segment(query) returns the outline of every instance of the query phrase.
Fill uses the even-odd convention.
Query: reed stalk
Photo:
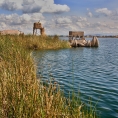
[[[28,35],[30,36],[0,36],[0,118],[96,118],[96,117],[93,113],[89,114],[90,113],[82,111],[83,105],[82,103],[74,94],[72,99],[66,98],[64,96],[58,84],[54,83],[54,84],[51,83],[47,86],[43,85],[40,81],[40,79],[37,79],[36,74],[36,67],[34,62],[30,55],[31,51],[27,49],[51,49],[64,48],[68,48],[68,43],[64,41],[60,41],[57,36],[57,39],[49,37],[47,37],[43,38],[43,37],[32,36]]]

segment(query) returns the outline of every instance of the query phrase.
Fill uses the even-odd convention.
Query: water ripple
[[[78,95],[78,92],[80,92],[80,96],[83,102],[85,102],[89,107],[89,102],[91,101],[93,105],[93,108],[97,103],[97,110],[100,114],[102,118],[118,118],[118,48],[118,39],[99,39],[100,41],[100,46],[97,48],[75,48],[63,50],[54,50],[34,52],[34,56],[38,67],[37,72],[37,76],[41,75],[43,76],[43,80],[49,80],[49,78],[55,78],[55,82],[56,81],[61,85],[61,89],[64,90],[65,95],[68,96],[70,90],[70,93],[73,89]]]

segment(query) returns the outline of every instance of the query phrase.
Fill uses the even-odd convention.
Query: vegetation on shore
[[[44,36],[27,35],[23,35],[25,36],[14,36],[16,37],[12,36],[12,39],[18,42],[20,42],[20,44],[26,48],[33,50],[32,49],[38,50],[43,49],[54,49],[69,48],[70,46],[70,45],[68,41],[60,40],[58,36],[56,34],[54,37]]]
[[[80,99],[75,96],[73,93],[72,98],[73,99],[65,98],[58,85],[55,82],[54,84],[50,83],[49,86],[44,86],[43,83],[38,80],[36,76],[36,70],[34,62],[30,55],[30,50],[27,49],[49,49],[64,48],[68,48],[69,46],[67,42],[58,40],[58,37],[53,38],[49,37],[43,38],[45,37],[40,37],[32,36],[28,35],[30,36],[19,37],[21,36],[0,36],[0,118],[96,118],[95,113],[93,109],[85,110],[83,109],[83,105],[80,100]]]

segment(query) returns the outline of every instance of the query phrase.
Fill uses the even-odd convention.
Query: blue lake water
[[[80,91],[81,99],[84,103],[88,104],[90,98],[92,99],[91,100],[94,105],[97,103],[96,107],[101,118],[118,118],[118,39],[116,38],[99,38],[99,42],[100,44],[98,48],[86,48],[84,47],[67,49],[53,50],[47,50],[37,51],[33,53],[37,66],[37,76],[43,75],[43,80],[49,80],[50,77],[55,78],[55,82],[56,80],[60,85],[62,90],[63,89],[66,96],[70,90],[74,89],[77,94],[79,90]]]

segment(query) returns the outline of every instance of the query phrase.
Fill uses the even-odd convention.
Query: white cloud
[[[115,20],[117,21],[118,19],[118,15],[116,16],[114,16],[110,19]]]
[[[106,23],[102,22],[98,22],[94,23],[90,23],[86,24],[86,27],[95,29],[95,28],[99,29],[102,28],[107,28],[108,27]],[[98,28],[98,27],[99,27],[100,28]]]
[[[18,0],[20,1],[12,0],[1,0],[0,3],[0,8],[1,8],[5,10],[12,11],[16,10],[20,10],[24,13],[40,13],[38,12],[42,13],[46,13],[44,12],[49,13],[58,13],[67,12],[71,9],[66,5],[64,5],[56,4],[54,2],[54,0]]]
[[[66,5],[55,4],[54,1],[55,0],[21,0],[16,2],[16,0],[7,0],[7,3],[6,0],[0,0],[0,8],[10,11],[11,10],[15,12],[16,10],[19,10],[24,13],[22,15],[18,15],[17,12],[16,13],[7,15],[3,14],[0,15],[0,22],[2,23],[0,27],[0,31],[2,29],[16,29],[21,30],[25,33],[29,33],[28,32],[32,33],[33,23],[38,21],[40,20],[43,25],[48,33],[52,33],[53,31],[53,34],[58,32],[59,33],[68,33],[68,30],[76,30],[80,29],[79,24],[78,26],[77,22],[85,22],[88,20],[84,17],[75,17],[74,19],[71,17],[57,17],[53,18],[53,20],[49,22],[47,18],[46,20],[42,14],[43,13],[59,13],[66,12],[70,10],[70,8]],[[8,3],[14,3],[12,4],[6,4]],[[63,31],[62,29],[63,27]],[[3,5],[4,4],[6,5]]]
[[[40,20],[42,21],[40,22],[44,22],[45,18],[44,17],[41,13],[25,14],[19,15],[15,13],[13,14],[8,15],[2,14],[0,16],[0,22],[4,22],[9,25],[11,24],[9,23],[12,23],[16,25],[17,25],[18,22],[18,26],[20,22],[20,25],[25,24],[27,24],[33,22],[31,23],[36,22]]]
[[[27,5],[35,3],[35,1],[33,0],[23,0],[23,5]]]
[[[0,22],[0,26],[2,29],[6,28],[6,24],[4,22]]]
[[[0,8],[4,9],[5,10],[12,11],[20,9],[22,9],[22,1],[24,0],[15,1],[17,0],[0,0]]]
[[[67,12],[71,9],[66,5],[61,5],[51,4],[53,5],[49,5],[45,7],[42,7],[41,12],[44,13],[44,12],[51,13],[58,13]]]
[[[80,28],[84,28],[84,26],[81,22],[77,22],[77,24]]]
[[[9,11],[13,11],[17,9],[17,6],[15,2],[10,2],[12,1],[4,0],[6,1],[2,1],[4,2],[0,5],[2,9],[9,10]]]
[[[78,20],[76,21],[81,22],[86,22],[87,20],[87,18],[85,17],[78,17]]]
[[[86,27],[89,27],[91,25],[89,24],[91,23],[87,22],[85,23]]]
[[[95,27],[97,28],[95,29],[100,31],[102,29],[99,27]]]
[[[77,29],[79,28],[74,25],[70,25],[66,27],[65,27],[67,34],[69,31],[70,30],[75,31],[79,30]],[[69,30],[68,31],[68,29],[69,29]]]
[[[41,8],[41,6],[40,6],[35,3],[31,5],[24,5],[22,9],[22,12],[25,13],[36,13],[40,12]]]
[[[90,11],[87,13],[88,17],[92,17],[93,15]]]
[[[47,34],[68,34],[69,29],[70,30],[79,31],[95,32],[110,32],[110,30],[113,32],[117,31],[118,27],[117,28],[118,22],[116,22],[118,19],[118,12],[115,8],[114,11],[112,11],[107,8],[103,8],[97,9],[94,11],[95,8],[90,7],[90,9],[88,8],[86,14],[82,14],[82,16],[78,13],[73,11],[67,14],[74,13],[74,15],[72,16],[65,16],[65,13],[62,17],[60,14],[60,13],[67,12],[71,9],[66,5],[56,4],[55,5],[54,0],[18,0],[20,1],[14,0],[0,0],[0,7],[1,11],[2,11],[6,10],[4,14],[0,14],[0,30],[7,29],[17,29],[22,31],[25,33],[32,33],[33,25],[33,23],[39,21],[39,19],[45,28]],[[103,16],[107,16],[111,16],[112,14],[112,17],[109,17],[109,19],[106,17],[103,18]],[[46,14],[43,15],[43,13],[48,13],[48,15]],[[51,16],[49,15],[51,12],[52,14]],[[84,17],[87,15],[89,17]],[[98,16],[101,15],[101,17]],[[6,12],[9,11],[11,12]],[[55,14],[55,18],[54,16]]]
[[[102,9],[97,9],[96,12],[99,13],[104,14],[102,15],[108,16],[112,14],[112,11],[107,9],[108,8],[100,8]]]
[[[51,23],[46,23],[46,25],[45,25],[48,31],[48,33],[54,32],[52,33],[56,34],[54,33],[59,34],[66,34],[66,35],[68,34],[70,30],[77,31],[84,31],[84,27],[85,28],[91,24],[89,23],[88,22],[86,17],[71,16],[67,16],[63,17],[56,16],[54,17],[53,17],[51,21],[49,22]]]
[[[21,16],[23,20],[28,21],[32,20],[31,19],[31,16],[27,14],[24,14]]]
[[[89,8],[87,8],[87,12],[88,10],[87,15],[88,17],[92,17],[93,15]]]
[[[33,25],[33,23],[38,21],[40,20],[43,25],[45,23],[45,19],[43,15],[40,13],[27,14],[19,15],[15,13],[16,14],[7,15],[1,14],[0,17],[0,30],[7,29],[16,29],[21,30],[25,33],[27,33],[27,31],[31,31],[29,32],[32,33]]]
[[[57,18],[56,21],[57,24],[68,24],[72,22],[69,18],[63,17],[61,18]]]

